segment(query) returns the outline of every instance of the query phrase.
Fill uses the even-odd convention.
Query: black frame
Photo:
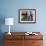
[[[36,9],[18,9],[18,22],[21,23],[36,23]],[[22,15],[29,15],[30,14],[31,16],[31,12],[33,14],[35,15],[32,15],[33,17],[32,21],[31,19],[29,20],[21,20]],[[22,14],[21,15],[22,11],[24,11],[24,14]],[[27,12],[29,14],[25,14]],[[25,13],[25,11],[26,11],[26,12]],[[30,13],[29,13],[29,12],[30,12]]]

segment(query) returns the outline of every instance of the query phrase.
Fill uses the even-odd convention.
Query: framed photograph
[[[36,23],[36,9],[19,9],[18,13],[19,11],[19,23]]]

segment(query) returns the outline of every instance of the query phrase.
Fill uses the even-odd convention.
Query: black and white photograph
[[[35,23],[36,21],[36,9],[19,9],[19,22],[22,23]]]

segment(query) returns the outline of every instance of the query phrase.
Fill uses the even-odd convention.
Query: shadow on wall
[[[2,31],[2,26],[5,22],[5,17],[4,16],[0,16],[0,46],[3,46],[3,35],[4,33]]]

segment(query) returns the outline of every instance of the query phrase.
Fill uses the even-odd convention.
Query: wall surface
[[[13,17],[15,19],[15,23],[14,26],[11,27],[11,31],[23,31],[21,32],[26,31],[36,31],[45,32],[46,30],[46,25],[45,27],[46,23],[46,20],[45,22],[46,18],[46,5],[45,7],[46,1],[44,0],[40,1],[42,0],[1,0],[1,4],[0,7],[1,5],[0,9],[1,11],[0,17],[3,17],[1,18],[5,17],[5,18],[9,17]],[[36,23],[34,24],[19,24],[18,21],[18,9],[23,9],[23,8],[36,9]],[[7,27],[4,23],[1,27],[2,32],[8,31],[8,25]]]
[[[4,19],[8,17],[13,17],[15,20],[14,19],[15,23],[12,27],[11,25],[11,32],[19,32],[17,31],[22,32],[28,32],[26,31],[32,32],[30,31],[35,32],[42,32],[44,35],[45,36],[46,36],[46,33],[45,34],[46,30],[46,0],[0,0],[0,22],[1,20],[0,25],[0,30],[1,34],[3,32],[8,32],[8,26],[3,23],[5,22]],[[22,24],[18,23],[18,9],[23,9],[23,8],[36,9],[36,23],[34,24]],[[44,38],[44,46],[46,46],[46,38],[45,40],[46,37],[45,37]],[[1,37],[1,36],[0,35],[0,37]]]

